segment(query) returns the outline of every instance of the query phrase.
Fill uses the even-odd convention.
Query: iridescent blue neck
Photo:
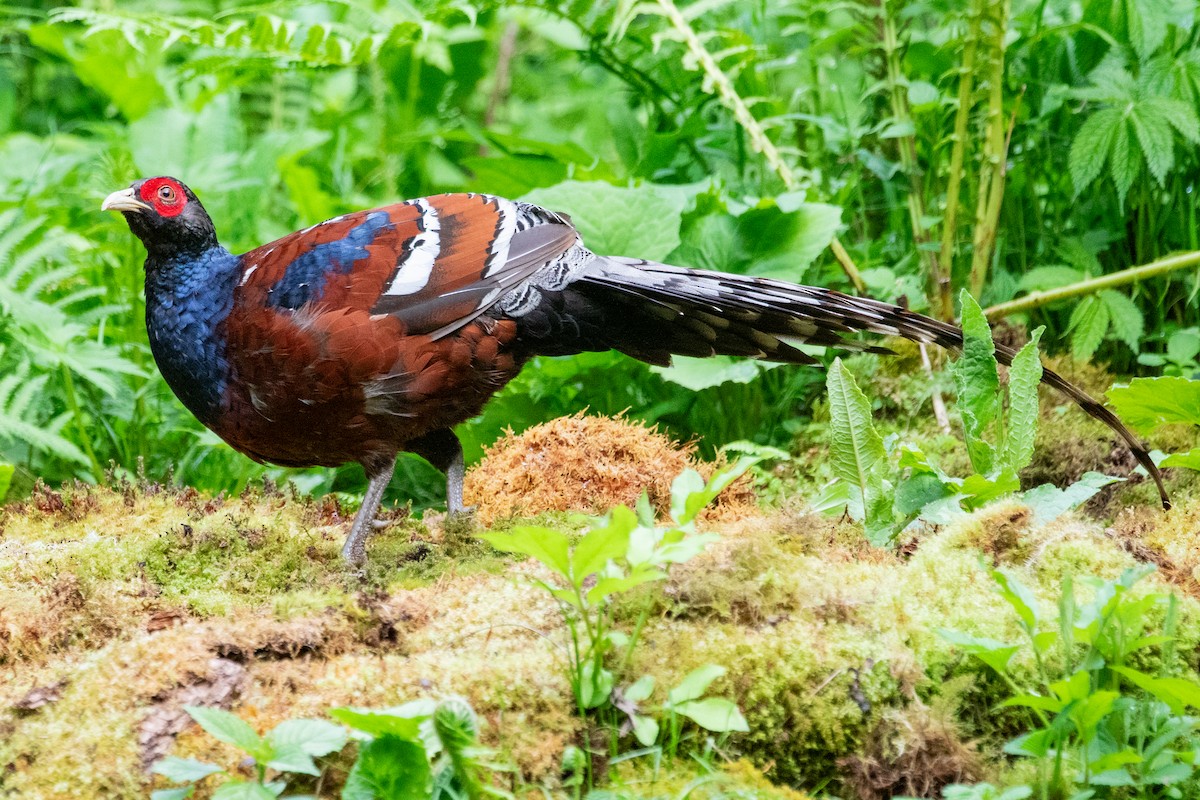
[[[201,422],[211,426],[218,417],[229,376],[229,369],[222,326],[232,307],[236,280],[240,273],[240,257],[232,255],[222,247],[215,245],[196,255],[173,258],[148,258],[146,264],[146,319],[151,351],[167,383],[184,404]]]

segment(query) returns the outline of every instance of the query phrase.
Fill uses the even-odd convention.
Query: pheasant
[[[297,467],[360,463],[370,483],[342,550],[347,561],[359,565],[399,451],[415,452],[447,474],[448,513],[463,513],[463,454],[452,427],[474,416],[533,357],[613,349],[651,364],[667,365],[673,355],[703,357],[721,354],[816,365],[800,344],[889,352],[876,345],[845,337],[856,332],[897,336],[957,351],[964,343],[960,329],[891,304],[782,281],[676,267],[636,258],[597,255],[586,248],[568,216],[531,204],[483,194],[443,194],[338,216],[237,256],[220,245],[211,219],[195,194],[175,177],[151,177],[107,196],[100,209],[120,211],[145,247],[146,322],[152,354],[169,386],[196,417],[235,449],[257,461]],[[1042,378],[1118,434],[1156,482],[1164,505],[1169,505],[1160,474],[1139,440],[1106,408],[1053,371],[1045,370]],[[998,360],[1008,365],[1016,352],[998,345]]]

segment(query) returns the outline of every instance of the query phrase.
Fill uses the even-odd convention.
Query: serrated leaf
[[[873,544],[880,546],[887,544],[891,537],[892,503],[884,488],[883,472],[887,465],[886,453],[882,440],[872,422],[870,404],[840,359],[835,359],[826,380],[831,416],[831,450],[834,474],[856,488],[862,501],[862,511],[865,529]]]
[[[611,511],[606,524],[592,528],[579,540],[571,554],[571,568],[572,580],[579,586],[589,576],[603,569],[609,560],[623,556],[628,549],[631,532],[638,527],[638,519],[631,510],[624,506],[616,506]]]
[[[1000,387],[994,344],[986,318],[975,299],[965,289],[960,295],[962,307],[961,320],[964,341],[962,354],[954,364],[953,369],[967,448],[973,469],[981,476],[992,471],[995,458],[994,448],[984,440],[987,429],[1000,413]]]
[[[351,707],[339,707],[330,710],[329,715],[354,729],[378,737],[389,737],[397,740],[401,739],[419,743],[423,741],[421,735],[421,725],[431,714],[410,715],[398,713],[394,710],[376,710]]]
[[[506,533],[493,533],[483,534],[479,537],[501,552],[517,553],[533,557],[565,579],[569,579],[570,573],[569,541],[562,532],[550,528],[530,526],[519,526]]]
[[[1112,332],[1136,354],[1139,350],[1140,343],[1144,332],[1144,318],[1138,306],[1128,296],[1113,290],[1104,290],[1098,293],[1098,297],[1108,308]]]
[[[432,774],[424,747],[417,742],[385,735],[361,747],[359,756],[346,780],[342,793],[342,800],[428,800]]]
[[[273,791],[263,784],[241,781],[230,781],[217,788],[212,795],[212,800],[273,800],[280,794]]]
[[[1154,108],[1141,104],[1135,107],[1129,118],[1145,161],[1151,174],[1161,186],[1165,184],[1166,177],[1174,165],[1174,143],[1170,125],[1164,117],[1155,112]]]
[[[1064,490],[1050,484],[1045,484],[1029,489],[1022,494],[1022,500],[1034,513],[1035,520],[1041,525],[1052,521],[1068,511],[1080,507],[1103,488],[1122,479],[1093,472],[1088,472]]]
[[[296,748],[314,757],[320,757],[341,750],[347,742],[347,736],[344,728],[324,720],[308,719],[293,719],[282,722],[267,734],[267,739],[279,750]]]
[[[1069,156],[1069,167],[1076,194],[1080,194],[1099,177],[1108,158],[1118,127],[1124,124],[1122,120],[1121,112],[1116,109],[1103,109],[1091,115],[1083,124],[1073,140]]]
[[[187,786],[178,788],[160,789],[152,791],[150,795],[150,800],[186,800],[194,794],[195,790],[195,786]]]
[[[1002,459],[1005,466],[1016,473],[1029,464],[1033,454],[1038,422],[1038,390],[1043,370],[1038,351],[1038,343],[1044,329],[1039,327],[1031,335],[1030,340],[1016,355],[1009,370],[1008,394],[1009,398],[1008,424],[1005,431],[1005,439]]]
[[[1108,391],[1107,397],[1121,418],[1131,427],[1143,433],[1149,433],[1161,425],[1179,423],[1191,425],[1200,425],[1200,382],[1177,376],[1167,376],[1154,378],[1135,378],[1126,386],[1115,386]]]
[[[1130,126],[1128,121],[1123,121],[1117,126],[1114,136],[1111,154],[1109,161],[1110,167],[1110,173],[1117,189],[1119,206],[1123,207],[1125,199],[1134,181],[1140,173],[1142,164],[1144,159],[1135,156],[1131,142]]]
[[[650,370],[666,380],[693,391],[699,391],[726,383],[749,383],[755,380],[765,372],[781,365],[775,362],[762,362],[744,358],[737,358],[726,356],[715,356],[707,358],[692,358],[675,356],[671,367],[651,366]]]
[[[1101,344],[1109,326],[1109,307],[1095,296],[1088,296],[1076,307],[1071,316],[1069,326],[1071,333],[1071,349],[1073,358],[1079,361],[1088,361]]]
[[[684,194],[669,187],[657,187],[647,184],[634,188],[617,187],[602,181],[579,181],[569,180],[554,186],[533,190],[522,199],[569,214],[591,250],[602,255],[627,256],[662,261],[679,245],[682,214],[686,201]]]

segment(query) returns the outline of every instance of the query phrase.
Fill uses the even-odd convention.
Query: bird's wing
[[[482,194],[445,194],[341,216],[287,236],[243,255],[242,292],[259,294],[259,302],[280,309],[361,310],[398,319],[409,333],[442,337],[471,322],[512,289],[578,246],[578,234],[567,217],[532,206]]]

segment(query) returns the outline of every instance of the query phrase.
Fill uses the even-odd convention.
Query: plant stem
[[[927,274],[930,285],[930,296],[935,316],[947,320],[953,319],[952,292],[948,276],[942,276],[937,254],[931,249],[931,238],[927,229],[924,193],[917,154],[915,133],[908,133],[896,138],[898,153],[902,168],[909,181],[907,204],[914,245],[927,262]],[[880,0],[881,36],[886,68],[885,80],[888,87],[893,121],[895,125],[914,127],[908,103],[906,83],[902,71],[900,45],[894,16],[889,12],[888,0]]]
[[[1003,111],[1003,89],[1005,58],[1005,41],[1010,3],[1005,0],[993,6],[994,16],[989,21],[992,26],[989,52],[988,75],[989,91],[985,140],[980,175],[971,271],[969,281],[969,290],[974,297],[979,298],[994,251],[1006,175],[1007,142],[1005,121]]]
[[[1035,292],[1018,299],[996,305],[984,310],[990,322],[1010,315],[1042,307],[1064,299],[1085,295],[1166,274],[1176,270],[1200,264],[1200,251],[1191,251],[1157,260],[1146,264],[1050,290]]]
[[[940,255],[940,268],[935,276],[939,312],[944,316],[953,312],[953,293],[952,280],[961,186],[971,107],[971,99],[974,88],[974,70],[983,17],[982,0],[976,0],[972,5],[968,21],[968,29],[961,66],[952,146],[946,195],[946,204],[942,227],[942,237]]]
[[[79,404],[72,373],[64,363],[59,366],[64,386],[65,398],[71,413],[73,422],[84,450],[90,461],[97,481],[101,480],[104,474],[104,470],[96,455],[91,442],[91,436],[83,419],[83,412]]]

